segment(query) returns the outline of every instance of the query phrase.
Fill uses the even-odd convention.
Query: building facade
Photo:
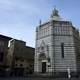
[[[5,36],[0,34],[0,75],[4,75],[5,71],[7,67],[7,60],[8,48],[8,44],[9,40],[13,39],[10,37]]]
[[[22,41],[23,40],[12,39],[10,42],[10,48],[9,46],[8,57],[7,55],[8,59],[8,64],[12,72],[11,75],[19,76],[24,75],[26,75],[30,73],[34,73],[33,72],[34,65],[33,67],[34,63],[34,51],[35,49],[31,47],[27,46],[26,47],[26,42]]]
[[[39,73],[45,73],[52,74],[54,77],[54,72],[57,75],[62,73],[63,76],[63,74],[68,72],[69,69],[72,75],[78,74],[77,73],[79,70],[80,72],[80,54],[79,56],[80,52],[79,47],[80,42],[79,35],[79,31],[72,25],[71,21],[67,21],[60,17],[59,13],[58,15],[58,10],[56,10],[55,7],[50,17],[49,21],[46,22],[42,24],[40,22],[40,24],[36,29],[36,42],[35,55],[34,70],[35,74],[36,72]]]

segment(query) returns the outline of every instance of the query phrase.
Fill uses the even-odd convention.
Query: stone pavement
[[[46,78],[34,77],[0,77],[0,80],[80,80],[80,78],[70,78],[72,79],[64,78],[54,78],[56,79],[52,78]]]

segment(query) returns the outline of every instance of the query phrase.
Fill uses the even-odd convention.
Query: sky
[[[56,6],[57,10],[58,9],[61,16],[63,18],[67,20],[72,21],[73,25],[77,28],[79,29],[80,27],[80,0],[0,0],[0,34],[1,34],[17,39],[25,41],[27,46],[35,47],[35,30],[38,25],[39,25],[39,21],[41,18],[42,22],[46,22],[49,18],[51,14],[51,13],[55,6]]]

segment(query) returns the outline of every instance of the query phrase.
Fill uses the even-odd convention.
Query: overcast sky
[[[0,0],[0,34],[1,34],[12,37],[18,39],[26,41],[26,45],[29,46],[35,47],[35,31],[36,25],[37,27],[39,23],[39,19],[42,19],[43,22],[47,21],[49,19],[51,12],[55,5],[56,7],[60,12],[60,15],[64,18],[68,20],[72,21],[72,23],[77,27],[75,28],[79,28],[80,24],[80,0]]]

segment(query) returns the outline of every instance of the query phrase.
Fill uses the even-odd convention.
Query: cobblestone
[[[33,77],[0,77],[0,80],[80,80],[80,78],[70,78],[72,79],[64,78],[54,78],[56,79],[52,78],[45,78]]]

